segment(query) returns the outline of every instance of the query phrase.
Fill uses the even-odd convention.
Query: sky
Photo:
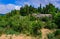
[[[43,7],[44,6],[49,3],[51,3],[57,7],[60,8],[60,0],[0,0],[0,14],[5,14],[11,11],[12,10],[16,9],[17,10],[21,9],[19,8],[25,5],[26,4],[31,5],[35,7],[39,7],[39,6],[41,3]]]

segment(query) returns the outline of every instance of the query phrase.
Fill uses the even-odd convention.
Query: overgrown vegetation
[[[50,33],[47,35],[48,39],[60,39],[60,29],[58,29],[52,33]]]
[[[53,5],[54,4],[49,3],[49,4],[42,8],[40,3],[40,7],[36,8],[30,5],[31,6],[26,5],[20,8],[20,10],[13,10],[10,12],[2,16],[1,14],[0,17],[0,34],[4,34],[2,33],[9,34],[17,34],[22,33],[30,35],[33,35],[37,36],[37,35],[41,36],[42,33],[41,33],[40,29],[44,28],[53,29],[60,29],[60,10]],[[51,19],[47,17],[41,18],[37,18],[34,16],[31,15],[34,14],[51,14],[52,15],[52,19],[50,20]],[[55,35],[53,34],[52,33],[52,37],[49,33],[48,38],[50,39]],[[58,33],[60,32],[59,30]],[[57,31],[56,32],[57,34]],[[50,38],[50,36],[51,36],[51,37]]]

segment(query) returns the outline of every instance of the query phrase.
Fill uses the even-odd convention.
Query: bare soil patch
[[[0,39],[37,39],[36,37],[32,37],[32,36],[27,36],[28,35],[20,34],[20,35],[6,35],[4,34],[0,36]],[[41,29],[41,32],[42,32],[42,39],[49,39],[47,38],[47,34],[52,32],[52,31],[48,29],[44,29],[45,28]],[[39,38],[38,38],[39,39]]]

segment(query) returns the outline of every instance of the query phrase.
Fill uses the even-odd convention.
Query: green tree
[[[43,8],[43,11],[45,14],[54,13],[56,10],[55,6],[53,4],[49,3],[50,4],[46,5],[47,6]]]
[[[42,7],[40,3],[40,6],[38,8],[38,12],[41,13],[42,13]]]
[[[37,13],[38,12],[37,8],[34,8],[34,7],[30,5],[31,6],[26,5],[25,6],[20,8],[20,14],[24,16],[34,13]]]
[[[30,6],[26,5],[25,6],[20,8],[20,14],[24,16],[29,14],[29,7]]]

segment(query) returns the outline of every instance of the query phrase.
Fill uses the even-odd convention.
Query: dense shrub
[[[48,39],[60,39],[60,30],[59,29],[57,30],[52,33],[47,34]]]
[[[30,21],[35,21],[37,19],[33,16],[30,16]]]
[[[5,32],[5,34],[13,34],[11,35],[16,34],[20,34],[20,32],[16,32],[15,30],[11,29],[6,29]]]
[[[44,27],[44,23],[42,21],[38,20],[37,20],[33,22],[32,25],[33,27],[37,27],[37,29],[40,29]]]
[[[56,29],[57,27],[57,25],[56,24],[51,22],[52,21],[48,21],[47,23],[46,21],[46,26],[45,27],[49,29]]]
[[[0,34],[3,34],[5,32],[5,28],[1,27],[0,28]]]
[[[52,33],[48,33],[50,34],[47,34],[48,39],[55,39],[55,35]]]
[[[57,13],[54,18],[55,22],[58,26],[59,29],[60,27],[60,13]]]
[[[48,17],[41,17],[40,20],[46,22],[52,19]]]
[[[55,34],[56,35],[60,35],[60,29],[58,29],[54,32]]]
[[[0,26],[2,27],[6,27],[6,26],[8,23],[7,18],[3,17],[1,18],[0,19]]]
[[[41,36],[41,32],[40,29],[44,26],[42,21],[36,20],[31,21],[29,16],[20,16],[20,15],[16,15],[9,18],[9,20],[7,20],[8,22],[7,22],[8,24],[7,25],[4,25],[2,24],[3,26],[6,26],[1,28],[3,28],[5,29],[4,33],[6,33],[6,34],[16,34],[17,33],[31,34],[31,35],[35,35],[36,36],[37,35]],[[2,22],[5,22],[5,24],[7,23],[5,21],[2,21]],[[1,31],[4,30],[2,29]],[[1,27],[1,26],[0,26]]]
[[[43,26],[43,24],[40,24],[43,22],[39,21],[35,22],[37,21],[33,21],[31,24],[31,31],[30,32],[32,33],[29,33],[36,36],[37,35],[41,36],[42,32],[40,30]]]
[[[50,33],[48,34],[47,35],[48,39],[56,39],[55,36],[55,34],[54,33]]]
[[[60,39],[60,29],[58,29],[54,32],[56,39]]]

